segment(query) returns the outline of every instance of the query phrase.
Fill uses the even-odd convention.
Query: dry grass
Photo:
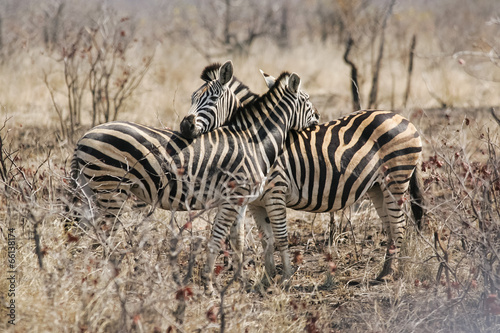
[[[344,49],[335,44],[323,44],[306,40],[300,47],[283,51],[270,41],[264,40],[255,44],[249,56],[233,58],[236,76],[241,79],[257,93],[263,93],[266,87],[258,69],[261,69],[277,77],[284,70],[297,72],[302,77],[304,89],[311,94],[325,121],[331,120],[351,110],[350,82],[350,71],[342,59]],[[155,48],[155,59],[139,90],[128,102],[127,107],[118,118],[152,124],[163,124],[168,127],[176,128],[182,116],[187,112],[190,102],[190,95],[201,83],[199,75],[208,62],[188,45],[178,44],[158,44]],[[49,80],[56,90],[56,100],[63,106],[67,95],[59,55],[50,56],[39,50],[22,53],[3,67],[4,79],[0,84],[0,95],[2,102],[1,114],[15,118],[9,123],[47,125],[57,124],[57,116],[53,108],[48,91],[43,82],[44,71],[49,74]],[[480,80],[466,74],[456,60],[442,56],[417,55],[408,108],[426,108],[439,106],[432,93],[451,106],[478,107],[500,104],[498,95],[499,83]],[[406,59],[386,59],[382,65],[378,109],[400,108],[406,83]],[[366,68],[367,73],[362,71],[360,81],[361,103],[365,106],[370,86],[370,68]],[[129,56],[133,59],[153,52],[149,49],[136,49]],[[90,105],[84,102],[84,116],[89,114]],[[228,55],[212,59],[221,62],[227,61]]]
[[[420,111],[437,104],[429,95],[428,88],[449,104],[464,106],[499,105],[498,84],[480,81],[464,74],[457,62],[445,61],[435,65],[422,56],[417,63],[409,109],[401,111],[420,128],[424,139],[428,206],[427,226],[420,234],[411,227],[400,261],[400,278],[383,284],[370,283],[380,268],[384,250],[379,221],[368,200],[344,212],[332,247],[328,245],[329,216],[289,211],[292,253],[299,252],[304,256],[288,292],[273,284],[267,291],[259,290],[258,283],[263,273],[260,245],[253,221],[247,216],[246,266],[244,272],[252,291],[246,291],[239,282],[231,283],[224,297],[225,329],[230,332],[497,332],[500,328],[496,299],[489,303],[488,295],[498,289],[498,261],[493,261],[498,240],[493,236],[500,226],[498,207],[499,192],[494,187],[500,153],[499,127],[487,113],[453,109],[446,111]],[[57,140],[57,120],[42,79],[44,70],[50,72],[61,102],[64,98],[63,84],[54,59],[33,51],[2,67],[0,94],[2,121],[10,116],[1,132],[4,150],[12,153],[11,183],[2,180],[0,203],[0,267],[7,264],[7,230],[14,227],[17,242],[16,257],[16,327],[7,324],[8,284],[3,272],[0,281],[0,330],[25,332],[166,332],[219,331],[221,326],[220,296],[206,297],[200,285],[198,270],[204,262],[204,250],[196,245],[208,236],[213,211],[194,221],[194,228],[179,235],[179,229],[188,219],[188,215],[157,211],[150,218],[131,211],[121,219],[122,227],[104,243],[92,232],[65,231],[64,225],[71,217],[64,205],[65,179],[73,146]],[[265,90],[258,68],[277,76],[281,70],[295,71],[302,76],[304,85],[326,121],[350,111],[349,70],[342,61],[342,50],[330,45],[309,42],[285,52],[267,42],[255,46],[249,57],[233,59],[237,76],[259,93]],[[154,65],[119,119],[175,128],[189,107],[190,93],[200,85],[199,74],[207,62],[186,45],[157,45]],[[405,65],[395,60],[388,60],[382,77],[380,107],[390,108],[394,86],[396,105],[400,105],[405,79]],[[190,255],[198,256],[191,281],[176,281],[176,273],[182,278],[188,273]],[[224,269],[216,281],[223,287],[234,274]],[[445,261],[443,249],[435,245],[434,232],[438,235],[448,256]],[[180,252],[176,259],[171,246],[176,240]],[[329,275],[329,261],[338,267],[333,276]],[[441,263],[447,267],[436,281]]]

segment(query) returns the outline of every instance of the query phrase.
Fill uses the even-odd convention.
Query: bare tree
[[[393,8],[396,0],[391,0],[385,15],[382,25],[380,35],[380,42],[378,55],[372,79],[372,85],[371,90],[369,96],[369,108],[375,107],[377,99],[378,89],[378,84],[380,69],[384,51],[385,37],[385,32],[387,25],[388,18],[392,15]]]
[[[0,18],[0,57],[3,53],[3,20],[1,15]]]
[[[500,125],[500,118],[495,112],[494,108],[490,108],[490,111],[492,115],[496,122]]]
[[[349,59],[349,55],[354,42],[352,38],[349,38],[346,44],[346,50],[344,54],[344,60],[351,68],[351,90],[353,102],[353,110],[355,111],[361,109],[361,104],[359,92],[358,75],[358,70],[355,64]]]
[[[205,58],[210,59],[221,54],[234,53],[238,55],[247,55],[251,47],[255,41],[266,36],[272,37],[279,36],[280,31],[284,34],[287,30],[286,25],[282,25],[287,21],[287,13],[283,14],[282,10],[284,5],[278,2],[262,2],[258,5],[241,1],[229,0],[221,0],[211,2],[199,1],[195,18],[192,18],[186,13],[187,19],[194,20],[199,23],[199,27],[201,31],[197,33],[195,29],[191,26],[183,31],[183,35],[186,36],[196,50],[200,52]],[[221,26],[218,20],[214,20],[214,17],[224,18]]]
[[[90,26],[81,27],[77,30],[67,31],[65,40],[59,43],[60,57],[57,61],[63,64],[66,102],[66,107],[62,107],[56,100],[56,91],[49,81],[49,73],[44,73],[44,81],[49,91],[54,108],[59,118],[62,139],[72,142],[75,130],[82,123],[82,110],[86,96],[90,96],[90,109],[91,125],[116,120],[119,113],[125,106],[127,101],[137,89],[151,65],[153,58],[153,54],[141,56],[138,61],[133,62],[131,53],[139,43],[135,36],[135,25],[131,19],[127,17],[118,18],[108,9],[102,8],[98,19]]]
[[[278,41],[278,45],[283,48],[287,47],[289,44],[289,28],[288,24],[289,18],[289,5],[286,3],[284,3],[283,6],[281,13],[281,19],[279,25]]]
[[[82,99],[88,79],[88,73],[85,73],[84,66],[84,59],[82,51],[88,48],[88,38],[86,41],[81,29],[76,35],[72,41],[62,48],[61,53],[61,57],[58,61],[63,63],[64,80],[66,88],[67,115],[64,110],[56,101],[55,90],[51,85],[49,81],[49,73],[44,72],[44,82],[50,94],[52,102],[60,123],[61,131],[61,138],[65,140],[68,139],[72,141],[74,132],[81,122],[81,115]]]
[[[45,23],[43,27],[43,39],[46,49],[52,50],[58,41],[58,37],[61,26],[61,21],[65,4],[65,2],[57,0],[59,1],[47,2],[42,5],[45,5],[44,12]]]
[[[415,53],[416,41],[416,35],[414,34],[412,38],[409,55],[408,71],[407,82],[404,98],[403,102],[403,106],[406,107],[411,87],[411,79],[413,71],[413,61]]]
[[[92,100],[92,126],[104,121],[116,120],[119,112],[124,106],[124,102],[132,95],[139,85],[147,72],[153,60],[153,55],[143,56],[139,65],[133,66],[128,64],[127,54],[135,42],[134,36],[135,28],[134,24],[129,24],[131,18],[123,17],[117,21],[105,12],[93,28],[85,28],[92,42],[86,52],[89,68],[88,72],[89,78],[88,82]]]

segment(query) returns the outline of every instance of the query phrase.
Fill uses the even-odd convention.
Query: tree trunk
[[[391,16],[393,7],[395,3],[395,0],[391,0],[389,7],[384,18],[382,27],[380,44],[379,47],[379,52],[375,67],[375,70],[373,75],[372,86],[369,97],[369,108],[373,108],[376,107],[377,96],[378,92],[378,82],[381,64],[381,61],[383,57],[384,46],[385,40],[385,32],[387,24],[388,18]]]
[[[351,49],[354,43],[355,42],[350,36],[346,44],[346,50],[344,54],[344,60],[351,68],[351,88],[353,103],[353,110],[355,111],[361,109],[361,106],[359,92],[358,77],[357,79],[358,73],[357,68],[353,62],[348,58]]]
[[[412,38],[410,49],[409,58],[408,73],[406,89],[404,97],[403,105],[406,109],[407,103],[407,102],[410,92],[411,84],[411,80],[413,69],[413,63],[414,55],[416,44],[416,35],[414,34]]]

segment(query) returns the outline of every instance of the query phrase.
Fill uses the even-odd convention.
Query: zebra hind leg
[[[409,189],[411,197],[411,207],[415,220],[416,225],[419,230],[422,230],[423,226],[423,218],[425,214],[425,200],[423,190],[423,183],[422,176],[420,170],[420,164],[415,169],[412,175],[410,180]]]
[[[107,228],[107,224],[114,224],[108,221],[115,221],[125,202],[129,194],[126,188],[121,187],[121,182],[111,182],[95,184],[92,180],[87,178],[84,174],[78,167],[76,160],[72,161],[71,182],[71,186],[74,197],[73,202],[78,202],[76,214],[79,221],[78,227],[83,231],[93,228],[99,231],[99,226],[104,220],[104,232]]]
[[[121,223],[120,216],[121,216],[129,195],[128,191],[122,189],[118,190],[114,190],[104,191],[100,191],[96,193],[97,208],[103,218],[93,220],[93,226],[97,232],[102,233],[107,238],[109,237],[119,229]]]
[[[382,270],[375,279],[378,280],[384,280],[385,277],[396,274],[397,270],[395,263],[398,250],[404,237],[405,221],[405,215],[400,204],[401,202],[402,195],[398,195],[396,196],[385,188],[384,189],[379,186],[374,186],[368,193],[376,209],[379,216],[382,221],[383,227],[387,234],[387,245],[384,263]]]
[[[274,253],[275,245],[273,232],[268,218],[266,209],[264,207],[256,206],[251,206],[250,208],[253,217],[257,225],[261,238],[262,247],[264,251],[264,255],[265,277],[261,280],[261,284],[265,287],[269,286],[271,281],[276,275],[276,267],[274,259]]]

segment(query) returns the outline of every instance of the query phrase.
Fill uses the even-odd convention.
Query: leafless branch
[[[491,109],[490,107],[490,112],[497,123],[500,125],[500,118],[496,115],[495,110],[493,107]]]
[[[359,92],[358,77],[358,71],[356,65],[349,59],[349,55],[352,47],[354,43],[354,41],[350,36],[346,43],[346,50],[343,57],[344,61],[351,67],[351,90],[353,102],[353,110],[355,111],[361,109],[361,105]]]
[[[385,39],[385,31],[387,26],[387,22],[392,13],[393,8],[396,0],[391,0],[385,15],[384,18],[381,30],[381,38],[379,47],[379,51],[376,63],[372,81],[372,85],[369,97],[369,108],[375,107],[378,91],[378,82],[381,64],[383,56]]]
[[[55,102],[54,90],[48,81],[48,75],[44,70],[44,83],[47,88],[49,92],[54,109],[56,112],[58,116],[61,132],[63,138],[67,138],[67,132],[68,130],[66,125],[64,119],[62,111],[56,101]]]
[[[410,93],[411,83],[411,79],[413,71],[413,62],[415,53],[416,41],[416,35],[414,34],[412,38],[409,55],[408,71],[407,82],[404,96],[403,105],[405,107],[406,107],[408,99]]]

